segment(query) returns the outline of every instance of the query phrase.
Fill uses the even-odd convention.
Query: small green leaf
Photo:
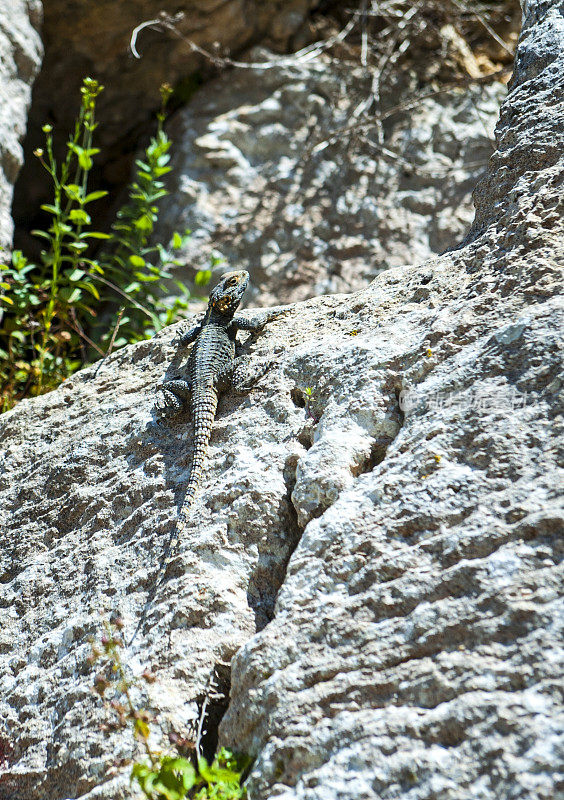
[[[142,257],[133,254],[129,256],[129,261],[133,266],[137,267],[141,267],[145,266],[145,261]]]
[[[189,290],[187,286],[181,281],[177,279],[174,279],[174,283],[181,292],[187,295],[189,295]]]
[[[74,304],[76,308],[86,312],[87,313],[92,317],[96,317],[97,315],[96,311],[90,307],[85,305],[84,303],[78,303]]]
[[[161,773],[177,774],[181,781],[181,787],[187,791],[192,788],[196,780],[196,772],[191,762],[187,759],[179,757],[164,757],[162,762]]]
[[[110,239],[111,235],[104,233],[93,231],[88,232],[80,233],[79,238],[82,239],[92,238],[97,239]]]
[[[195,285],[200,286],[204,286],[208,284],[211,278],[212,274],[211,270],[199,270],[195,276]]]
[[[224,257],[217,253],[212,253],[210,260],[212,267],[218,266],[219,265],[223,263],[225,263],[226,259]]]
[[[86,258],[82,258],[81,262],[90,266],[91,270],[96,273],[103,276],[104,274],[104,269],[98,262],[98,261]]]
[[[151,168],[145,163],[138,159],[135,159],[135,164],[141,171],[149,173],[151,172]]]
[[[137,230],[151,232],[153,227],[153,222],[150,216],[146,214],[144,214],[134,221],[135,228],[136,226]]]
[[[77,286],[86,290],[97,300],[100,301],[100,295],[96,287],[92,283],[88,283],[84,281],[77,282]]]
[[[79,201],[82,199],[83,191],[82,187],[76,184],[68,184],[62,187],[65,192],[70,199],[74,199]]]
[[[84,199],[85,204],[102,198],[108,195],[108,191],[104,190],[100,190],[89,193]]]
[[[137,717],[134,724],[134,732],[137,737],[145,740],[149,737],[150,731],[149,725],[143,720]]]
[[[54,215],[59,215],[60,211],[60,209],[55,206],[51,204],[44,204],[40,206],[41,209],[50,213]]]
[[[69,214],[69,218],[74,222],[78,224],[90,224],[91,220],[90,216],[82,209],[72,209]]]
[[[217,783],[238,783],[240,779],[240,774],[229,769],[218,765],[217,760],[216,759],[210,768],[204,758],[200,758],[198,761],[198,770],[201,776],[210,784]]]
[[[75,287],[65,287],[60,290],[59,295],[65,301],[70,305],[74,303],[81,297],[82,293],[80,289]]]
[[[71,281],[77,281],[85,275],[85,274],[84,270],[79,269],[75,269],[71,274],[67,276],[68,280]]]
[[[131,779],[145,779],[152,771],[149,766],[143,763],[135,763],[132,768],[131,773]]]
[[[146,283],[149,282],[155,282],[160,280],[161,276],[159,275],[152,275],[135,271],[133,276],[142,282]]]
[[[46,232],[42,230],[32,230],[31,232],[34,236],[46,239],[50,241],[51,241],[51,236]]]
[[[83,151],[78,154],[78,158],[80,166],[86,171],[88,171],[92,168],[93,164],[91,157],[89,156],[87,152],[83,150]]]
[[[179,249],[182,247],[183,241],[182,236],[177,232],[176,231],[173,235],[172,246],[174,249]]]
[[[157,775],[147,764],[137,763],[133,765],[130,777],[130,781],[137,780],[141,789],[148,799],[153,797],[153,785]]]

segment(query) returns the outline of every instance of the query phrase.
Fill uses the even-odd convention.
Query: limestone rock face
[[[562,342],[564,311],[561,297],[564,260],[562,185],[564,174],[564,4],[527,2],[515,74],[497,129],[498,146],[487,179],[477,188],[477,217],[467,246],[415,269],[390,270],[344,306],[364,325],[376,325],[369,337],[371,357],[382,352],[380,368],[402,392],[403,423],[381,462],[337,491],[338,498],[306,525],[279,594],[273,621],[238,653],[234,661],[231,704],[222,724],[222,738],[258,755],[251,779],[253,798],[482,798],[551,798],[559,794],[564,737],[561,697],[563,611],[561,554],[563,465]],[[329,465],[309,454],[332,443],[323,430],[323,410],[316,443],[300,463],[293,497],[304,520],[311,514],[299,476],[306,474],[310,493],[331,480]],[[319,352],[313,347],[302,375],[322,375]],[[362,355],[350,374],[364,384]],[[343,421],[339,429],[354,448]]]
[[[182,549],[148,609],[145,604],[184,490],[192,436],[187,414],[159,425],[152,412],[155,383],[181,373],[188,354],[173,347],[174,329],[119,352],[97,367],[79,372],[53,393],[21,404],[0,418],[0,742],[5,761],[0,779],[1,800],[97,800],[129,796],[126,760],[135,752],[129,732],[98,730],[105,713],[92,693],[88,638],[113,611],[125,620],[123,657],[133,675],[150,666],[157,679],[148,689],[162,732],[155,726],[155,746],[167,743],[167,729],[190,733],[211,674],[221,674],[226,688],[232,663],[230,703],[219,730],[220,742],[257,757],[249,780],[252,800],[424,799],[546,800],[558,796],[564,731],[561,701],[563,607],[561,598],[562,464],[562,309],[564,134],[564,2],[527,1],[514,79],[502,109],[490,171],[476,192],[477,219],[463,247],[417,266],[389,268],[363,291],[308,300],[297,305],[246,346],[251,365],[271,367],[247,398],[228,394],[220,403],[207,469]]]
[[[256,286],[255,304],[268,305],[365,287],[383,268],[419,262],[458,243],[474,219],[471,193],[493,150],[493,129],[506,88],[500,83],[441,92],[410,106],[411,93],[399,84],[395,95],[385,97],[385,109],[406,103],[408,108],[385,119],[386,146],[378,146],[374,125],[354,131],[356,110],[370,97],[372,76],[367,70],[327,58],[264,71],[242,70],[231,72],[205,86],[171,124],[170,134],[174,141],[170,196],[164,201],[158,237],[166,241],[174,230],[192,229],[194,235],[185,252],[188,265],[207,268],[212,253],[217,250],[232,266],[249,270]],[[268,61],[268,53],[254,51],[253,61]]]
[[[122,351],[99,368],[77,374],[57,390],[2,417],[1,493],[5,502],[0,513],[2,594],[0,646],[0,739],[9,755],[10,769],[0,782],[0,798],[66,798],[79,796],[108,779],[108,766],[132,754],[131,734],[107,736],[98,729],[104,714],[92,691],[94,672],[87,665],[89,635],[100,637],[102,620],[117,612],[126,621],[125,637],[129,642],[141,619],[141,626],[124,658],[135,676],[151,665],[159,675],[151,702],[159,709],[162,727],[190,733],[197,719],[198,703],[215,669],[225,670],[236,650],[271,618],[276,593],[298,535],[288,482],[303,447],[296,441],[295,430],[303,424],[303,410],[274,400],[288,385],[277,378],[278,391],[270,397],[260,388],[248,399],[225,399],[209,453],[210,475],[221,479],[204,481],[191,534],[183,542],[181,556],[149,610],[144,607],[185,487],[190,462],[191,428],[187,415],[161,426],[152,414],[155,386],[167,370],[182,368],[171,347],[172,329],[153,341]],[[115,798],[112,782],[101,796]]]
[[[11,214],[13,187],[23,161],[23,151],[21,143],[26,131],[27,112],[30,102],[32,85],[42,58],[42,46],[38,31],[41,22],[42,10],[40,0],[0,0],[0,7],[0,92],[0,247],[9,248],[12,242],[13,225]]]

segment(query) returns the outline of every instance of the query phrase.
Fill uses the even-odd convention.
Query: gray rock
[[[13,187],[23,162],[23,151],[21,143],[26,131],[27,112],[31,98],[31,89],[42,58],[42,44],[37,30],[41,22],[42,9],[39,0],[0,0],[0,214],[0,247],[9,248],[12,243],[13,226],[11,215]]]
[[[234,660],[231,704],[222,724],[222,738],[258,755],[250,782],[252,798],[489,798],[553,798],[561,788],[564,723],[561,697],[563,605],[560,537],[563,529],[562,410],[562,269],[564,262],[562,199],[558,189],[564,174],[564,119],[558,105],[564,86],[564,4],[527,3],[514,80],[497,128],[498,145],[488,177],[478,186],[476,219],[466,247],[416,269],[389,270],[353,301],[362,323],[377,326],[367,348],[388,380],[368,380],[371,359],[356,342],[354,368],[347,368],[334,341],[329,346],[339,393],[344,375],[386,398],[385,386],[399,390],[404,421],[379,464],[347,483],[341,480],[338,459],[331,497],[331,464],[308,456],[340,435],[349,443],[351,473],[357,447],[349,431],[357,387],[343,397],[343,423],[324,440],[322,411],[318,439],[305,458],[293,496],[304,521],[312,514],[312,493],[321,491],[327,511],[306,525],[278,597],[273,623],[244,646]],[[310,345],[311,358],[301,374],[321,374],[316,348]],[[309,492],[298,489],[301,474],[307,476]]]
[[[200,90],[187,109],[178,114],[169,132],[174,141],[170,195],[164,202],[157,238],[167,241],[174,230],[192,229],[193,238],[183,254],[191,267],[206,268],[216,250],[231,264],[250,271],[256,288],[255,303],[267,305],[298,300],[328,292],[351,291],[365,286],[383,269],[408,263],[417,263],[458,243],[474,218],[471,193],[493,150],[493,130],[505,88],[500,82],[441,92],[413,104],[413,79],[404,79],[405,86],[387,87],[382,108],[408,106],[385,121],[385,147],[377,145],[374,123],[354,132],[355,112],[371,95],[371,75],[367,70],[328,58],[265,71],[240,70],[225,75]],[[254,61],[267,60],[270,54],[255,50]]]
[[[220,742],[257,756],[249,782],[251,800],[405,798],[550,799],[560,791],[563,740],[561,556],[562,506],[562,309],[564,125],[560,105],[564,81],[564,4],[528,1],[515,78],[503,106],[492,169],[476,192],[477,216],[465,246],[417,267],[394,267],[357,294],[310,299],[270,325],[249,351],[252,362],[273,361],[269,372],[247,398],[225,396],[220,406],[206,475],[194,510],[193,527],[146,616],[142,616],[147,594],[180,501],[189,463],[191,436],[186,416],[158,426],[152,418],[153,386],[161,377],[181,372],[184,356],[172,348],[174,329],[118,352],[97,368],[81,371],[49,395],[26,401],[0,418],[0,585],[0,736],[6,763],[0,782],[1,800],[127,797],[127,769],[114,764],[135,750],[128,732],[100,732],[104,711],[91,692],[87,638],[113,610],[125,619],[125,660],[135,675],[150,665],[158,680],[147,689],[158,719],[152,743],[165,747],[167,728],[190,733],[211,673],[217,672],[228,687],[228,661],[233,665],[230,705],[220,727]]]

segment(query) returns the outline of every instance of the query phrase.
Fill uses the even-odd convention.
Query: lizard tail
[[[181,509],[178,515],[173,535],[169,543],[167,557],[163,569],[163,575],[175,555],[182,535],[188,523],[190,510],[199,486],[204,467],[207,450],[211,435],[218,401],[217,395],[213,387],[205,387],[193,393],[192,404],[192,410],[194,431],[193,452],[191,467],[185,495]]]
[[[164,578],[168,568],[176,553],[183,532],[188,522],[189,512],[198,488],[203,471],[207,449],[210,439],[218,401],[217,394],[212,386],[205,386],[193,393],[192,400],[192,410],[194,431],[193,456],[185,497],[172,535],[166,548],[164,560],[151,582],[151,586],[146,604],[146,610],[154,598],[159,587]],[[141,619],[134,636],[141,627]]]
[[[215,390],[206,388],[194,393],[192,401],[192,408],[194,432],[193,455],[189,478],[182,507],[178,515],[177,528],[178,533],[187,525],[190,510],[200,482],[204,467],[207,450],[210,439],[216,412],[218,399]]]

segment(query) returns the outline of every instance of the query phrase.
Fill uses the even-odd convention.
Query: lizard
[[[206,312],[200,321],[177,339],[178,344],[183,347],[193,344],[187,363],[187,376],[167,381],[159,386],[163,398],[157,409],[162,416],[178,412],[189,402],[193,427],[193,455],[184,500],[176,521],[176,528],[168,548],[169,555],[154,584],[158,585],[179,544],[183,532],[188,524],[190,511],[202,476],[207,451],[220,394],[232,387],[245,392],[248,388],[233,386],[234,371],[238,360],[236,355],[237,333],[240,330],[258,333],[273,319],[286,312],[285,307],[268,311],[251,318],[235,315],[249,282],[249,273],[244,270],[225,273],[211,292]]]

